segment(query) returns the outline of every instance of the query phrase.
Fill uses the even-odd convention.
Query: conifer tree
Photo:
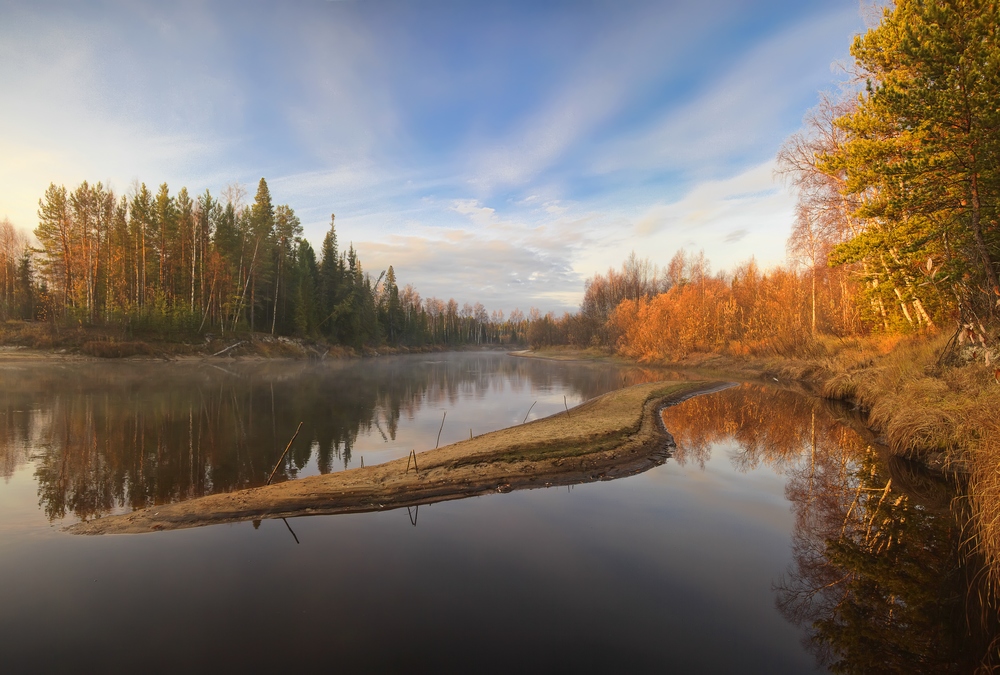
[[[262,177],[259,182],[257,191],[249,216],[249,237],[253,250],[250,259],[250,267],[248,273],[250,280],[250,300],[249,307],[251,332],[255,331],[255,319],[258,307],[258,286],[262,286],[261,291],[266,290],[262,287],[269,283],[271,271],[269,262],[273,257],[270,250],[273,243],[274,217],[274,209],[266,180]]]
[[[321,317],[321,323],[319,327],[327,336],[337,339],[337,307],[342,298],[342,265],[339,257],[335,224],[335,214],[331,214],[330,228],[324,238],[321,248],[321,259],[319,271],[319,305]]]
[[[385,276],[383,291],[384,323],[388,341],[393,346],[398,345],[403,333],[402,313],[398,287],[394,270],[390,264]]]
[[[43,198],[39,200],[39,224],[34,233],[41,244],[43,253],[43,265],[54,285],[56,291],[61,297],[63,307],[69,307],[72,301],[71,290],[75,279],[73,235],[68,196],[66,188],[51,183]]]
[[[1000,286],[997,269],[1000,252],[997,206],[1000,195],[1000,109],[995,102],[1000,99],[1000,4],[990,0],[899,0],[885,11],[881,24],[856,39],[851,52],[869,79],[856,111],[838,120],[850,138],[825,160],[830,172],[842,171],[847,175],[846,191],[861,201],[857,214],[865,227],[848,242],[839,247],[834,257],[840,261],[867,260],[884,278],[895,284],[901,304],[919,288],[948,280],[959,300],[963,322],[997,315]]]
[[[158,297],[164,302],[168,302],[168,297],[172,297],[171,274],[174,262],[171,249],[177,233],[176,216],[176,206],[173,199],[170,195],[168,185],[164,182],[160,187],[154,202],[154,228],[158,242],[156,247],[158,292]]]
[[[303,232],[300,220],[295,214],[293,209],[286,205],[280,205],[275,209],[274,218],[275,250],[277,259],[275,268],[274,285],[274,302],[272,316],[271,333],[275,335],[279,305],[279,296],[287,283],[283,278],[286,273],[286,259],[291,256],[293,243]]]
[[[311,336],[317,333],[319,320],[318,313],[320,308],[317,301],[319,278],[319,272],[314,251],[306,239],[298,239],[295,257],[296,266],[295,281],[295,329],[298,334],[305,336]]]

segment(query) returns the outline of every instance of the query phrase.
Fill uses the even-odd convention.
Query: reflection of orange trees
[[[0,408],[0,477],[8,481],[17,469],[28,461],[31,455],[32,439],[32,427],[32,417],[27,410],[19,410],[9,404]]]
[[[703,275],[673,286],[665,293],[623,301],[610,316],[611,332],[618,336],[617,349],[624,355],[642,360],[657,360],[681,357],[695,351],[727,351],[737,355],[774,353],[787,354],[802,350],[812,337],[811,276],[782,268],[763,272],[751,261],[736,268],[732,273],[711,277]],[[820,329],[841,333],[847,328],[840,325],[843,314],[838,307],[850,298],[844,294],[845,282],[836,270],[823,270],[820,274],[818,311]]]
[[[664,411],[664,423],[677,442],[676,461],[705,463],[714,444],[733,442],[739,450],[732,460],[738,468],[748,470],[764,464],[788,475],[785,492],[792,505],[795,521],[792,544],[793,565],[777,590],[777,606],[789,620],[808,627],[810,648],[837,673],[929,673],[971,672],[987,652],[988,638],[967,636],[971,603],[979,601],[969,591],[970,565],[962,554],[960,531],[949,508],[950,490],[902,459],[892,458],[887,466],[859,433],[839,422],[847,415],[827,402],[744,384],[709,396],[697,397]]]
[[[709,457],[712,445],[732,439],[739,447],[739,453],[733,460],[742,470],[750,470],[762,464],[780,469],[799,460],[803,452],[826,456],[838,453],[844,447],[855,448],[862,442],[856,433],[840,424],[832,414],[828,402],[807,398],[789,391],[770,389],[755,385],[744,384],[712,395],[697,397],[663,411],[664,424],[675,440],[677,446],[674,456],[679,463],[696,462],[703,466]]]

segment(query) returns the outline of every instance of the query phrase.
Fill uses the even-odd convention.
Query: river
[[[77,671],[218,672],[330,667],[350,672],[511,671],[743,673],[874,672],[971,672],[984,653],[982,636],[967,627],[975,609],[967,595],[974,572],[964,560],[949,487],[902,460],[889,460],[852,411],[783,388],[746,384],[692,399],[662,413],[678,445],[666,463],[631,478],[492,495],[379,513],[272,520],[141,535],[83,537],[63,532],[72,522],[264,483],[300,421],[303,428],[275,476],[280,481],[382,462],[554,413],[612,389],[667,376],[661,371],[628,366],[522,359],[496,353],[459,353],[334,362],[3,362],[0,366],[0,624],[5,672]]]

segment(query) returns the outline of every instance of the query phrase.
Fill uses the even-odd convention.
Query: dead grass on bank
[[[969,478],[966,491],[973,527],[969,533],[971,548],[981,554],[988,566],[990,583],[994,592],[1000,596],[1000,422],[997,418],[998,410],[994,408],[993,415],[983,420],[982,436],[975,452],[969,453]]]
[[[955,470],[964,471],[964,464],[982,447],[987,425],[1000,411],[1000,385],[996,382],[992,369],[980,361],[959,362],[953,365],[941,365],[941,356],[950,336],[939,334],[931,337],[914,336],[903,339],[890,351],[881,355],[875,354],[837,372],[823,384],[822,393],[826,397],[853,401],[868,411],[870,424],[884,434],[887,444],[895,453],[911,456],[937,452]]]
[[[548,360],[563,361],[627,361],[623,357],[619,357],[609,350],[595,347],[582,348],[556,345],[558,346],[549,346],[533,349],[513,352],[519,356],[530,358],[540,358]]]
[[[100,358],[123,358],[135,356],[150,356],[155,355],[154,350],[147,343],[139,341],[87,341],[81,347],[81,353]]]
[[[70,329],[59,330],[54,325],[49,323],[9,320],[0,323],[0,344],[25,348],[41,350],[56,350],[70,346],[77,341],[77,331]]]
[[[994,592],[1000,591],[1000,384],[997,380],[995,366],[961,353],[952,356],[950,364],[941,360],[951,336],[941,334],[929,337],[915,336],[900,340],[894,348],[881,355],[874,354],[834,374],[823,386],[823,394],[831,398],[851,400],[868,410],[870,425],[882,433],[892,452],[917,459],[958,475],[966,485],[963,492],[970,514],[966,535],[969,549],[983,558],[988,578]]]

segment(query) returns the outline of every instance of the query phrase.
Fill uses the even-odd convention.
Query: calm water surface
[[[883,463],[844,411],[792,393],[744,385],[686,402],[663,413],[679,447],[664,465],[628,479],[487,496],[389,512],[291,519],[130,536],[77,537],[61,531],[77,520],[263,483],[299,421],[304,427],[279,474],[281,480],[382,462],[435,446],[445,412],[441,444],[553,413],[620,386],[664,377],[658,371],[602,365],[535,361],[491,353],[397,357],[348,363],[88,364],[0,364],[0,629],[3,671],[208,672],[299,668],[356,671],[726,672],[819,673],[839,662],[849,672],[967,672],[974,652],[962,627],[964,570],[956,557],[958,538],[946,490],[908,467]]]

